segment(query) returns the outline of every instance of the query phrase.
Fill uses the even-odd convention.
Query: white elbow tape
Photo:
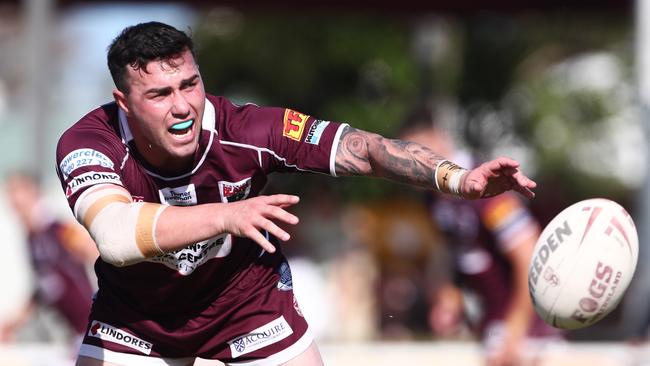
[[[117,266],[123,266],[140,262],[146,258],[164,254],[157,244],[155,236],[156,223],[160,214],[167,206],[158,204],[141,202],[133,203],[128,192],[116,186],[104,186],[85,193],[80,197],[75,209],[75,216],[86,227],[96,243],[102,259],[107,262]]]

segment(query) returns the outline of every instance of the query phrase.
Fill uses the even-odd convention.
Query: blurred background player
[[[375,300],[378,337],[383,340],[403,341],[430,338],[430,330],[427,324],[428,290],[437,279],[439,270],[445,266],[444,253],[439,237],[428,219],[427,211],[419,198],[405,190],[403,186],[399,186],[400,191],[393,191],[387,197],[357,206],[352,215],[348,215],[349,226],[361,233],[359,240],[370,253],[376,267]]]
[[[487,364],[492,366],[517,365],[525,362],[523,349],[526,339],[559,335],[558,331],[548,326],[535,314],[528,294],[527,275],[530,258],[541,229],[539,223],[517,195],[506,193],[495,197],[473,201],[461,200],[427,191],[426,201],[431,219],[446,243],[450,258],[448,280],[439,284],[432,295],[428,322],[434,332],[442,337],[458,334],[465,319],[472,332],[481,338],[485,353]],[[431,108],[424,104],[411,112],[402,129],[401,138],[434,148],[441,154],[470,167],[475,166],[476,160],[469,154],[456,149],[451,136],[442,129],[436,127]],[[463,293],[474,295],[478,305],[471,311]]]
[[[35,286],[33,294],[29,301],[11,321],[5,324],[0,324],[0,341],[10,341],[17,329],[29,322],[39,305],[51,308],[69,328],[72,344],[76,346],[86,328],[94,287],[87,272],[87,264],[98,257],[94,243],[83,227],[73,221],[65,222],[57,218],[45,205],[36,179],[27,173],[17,172],[6,177],[6,194],[12,208],[24,229],[31,263],[34,274]]]

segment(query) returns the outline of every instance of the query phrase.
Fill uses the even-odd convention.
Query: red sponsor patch
[[[284,123],[283,134],[284,137],[287,137],[296,141],[300,141],[303,133],[306,122],[309,116],[296,111],[290,109],[286,109],[285,111],[283,123]]]

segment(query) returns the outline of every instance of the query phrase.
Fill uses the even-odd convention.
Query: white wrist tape
[[[155,233],[156,224],[159,216],[167,206],[158,204],[141,202],[133,203],[130,194],[123,188],[113,185],[99,185],[89,189],[80,196],[75,207],[75,216],[79,222],[83,224],[96,242],[98,249],[103,260],[116,266],[123,266],[140,262],[146,258],[164,254],[156,242]]]
[[[449,193],[456,195],[461,195],[460,190],[460,185],[463,175],[469,171],[447,160],[441,160],[436,165],[434,172],[434,180],[437,188],[440,192]]]

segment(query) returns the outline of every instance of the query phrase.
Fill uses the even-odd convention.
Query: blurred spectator
[[[6,178],[6,193],[9,202],[25,231],[31,263],[35,276],[35,288],[32,296],[15,318],[4,324],[0,324],[0,341],[5,342],[12,340],[15,331],[30,320],[37,306],[41,305],[52,308],[69,327],[70,333],[74,335],[71,343],[79,342],[87,324],[94,288],[88,275],[86,265],[98,256],[94,243],[85,230],[75,222],[64,222],[55,218],[45,205],[36,179],[27,173],[20,172],[11,174]]]
[[[428,291],[429,283],[433,276],[428,276],[430,270],[442,268],[439,240],[428,220],[426,212],[420,203],[402,194],[396,194],[390,199],[366,204],[357,208],[357,213],[350,219],[348,224],[362,234],[360,238],[374,256],[378,269],[378,278],[376,286],[379,317],[380,338],[391,340],[413,340],[429,336],[427,324]]]
[[[530,258],[541,227],[519,196],[510,192],[492,198],[469,201],[436,194],[429,190],[427,200],[431,220],[444,236],[451,258],[452,271],[447,282],[439,286],[432,297],[429,315],[429,324],[433,331],[442,336],[449,336],[457,332],[462,321],[466,320],[475,334],[480,337],[484,347],[487,366],[518,365],[524,361],[524,348],[528,338],[558,336],[560,332],[546,325],[534,312],[528,293],[527,274]],[[435,126],[430,109],[423,106],[410,116],[404,126],[401,135],[403,139],[419,143],[467,167],[472,167],[476,164],[472,157],[455,149],[451,137]],[[462,293],[469,293],[475,296],[479,306],[473,314],[467,306],[470,301],[463,301]]]
[[[364,211],[355,205],[345,204],[341,201],[340,196],[331,183],[319,177],[302,187],[302,202],[295,210],[302,224],[287,228],[291,234],[292,242],[282,248],[289,261],[294,279],[294,291],[304,315],[317,339],[324,339],[349,342],[367,341],[377,337],[375,289],[377,277],[377,265],[365,245],[365,230],[361,230],[368,219]]]

